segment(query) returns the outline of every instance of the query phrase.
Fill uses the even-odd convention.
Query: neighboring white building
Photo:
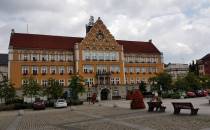
[[[0,54],[0,73],[3,73],[4,76],[7,76],[8,74],[8,54]],[[1,77],[0,75],[0,79],[1,81]]]
[[[183,77],[188,73],[189,69],[189,68],[188,64],[174,63],[168,63],[170,64],[166,65],[165,69],[167,73],[171,75],[172,77],[172,79],[177,79],[179,77]]]

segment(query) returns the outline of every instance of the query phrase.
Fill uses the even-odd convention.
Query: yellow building
[[[89,93],[96,92],[99,98],[103,100],[119,97],[125,97],[126,91],[135,87],[142,81],[147,82],[148,78],[153,76],[163,70],[162,54],[160,52],[154,45],[150,39],[148,42],[134,41],[116,40],[99,17],[95,23],[93,17],[91,17],[88,24],[86,26],[86,35],[84,38],[76,37],[70,37],[46,35],[31,34],[15,33],[14,30],[11,34],[9,49],[9,77],[16,89],[20,89],[22,84],[26,83],[25,77],[32,77],[43,86],[46,86],[48,78],[53,78],[57,80],[64,86],[68,86],[72,75],[74,74],[78,74],[84,77],[89,88]]]

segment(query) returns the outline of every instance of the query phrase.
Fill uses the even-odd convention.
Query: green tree
[[[35,95],[36,96],[40,95],[40,89],[41,91],[40,85],[36,82],[38,81],[36,81],[31,77],[29,78],[24,79],[28,82],[27,83],[22,85],[23,92],[23,96],[26,96],[31,97],[31,101],[32,103],[32,99]]]
[[[167,91],[171,89],[172,85],[172,80],[171,76],[167,73],[165,72],[161,72],[163,73],[160,73],[156,76],[149,79],[150,85],[151,83],[152,90],[155,90],[159,92],[160,93],[162,91]]]
[[[8,103],[14,100],[16,93],[16,92],[13,86],[10,81],[9,81],[7,76],[3,76],[3,74],[0,74],[0,80],[1,78],[0,85],[0,94],[1,102],[3,97],[5,99],[5,103]]]
[[[80,94],[78,93],[82,93],[85,92],[84,83],[84,81],[82,77],[80,76],[75,76],[77,75],[73,76],[72,75],[70,86],[69,84],[69,88],[71,92],[71,98],[74,100],[78,100],[79,99],[78,95]]]
[[[61,97],[63,93],[63,86],[60,84],[58,83],[60,82],[54,79],[50,78],[48,81],[48,85],[45,87],[44,88],[44,95],[47,95],[48,97],[49,99],[49,97],[55,99],[57,99]]]
[[[187,77],[184,77],[184,80],[187,82],[185,82],[187,86],[188,89],[191,90],[197,90],[201,89],[201,84],[199,78],[196,74],[192,72],[193,73],[189,73],[185,76]]]
[[[176,91],[185,91],[189,90],[189,86],[188,86],[186,81],[185,78],[179,78],[174,82],[174,86],[173,84],[174,88],[172,88]]]
[[[142,93],[146,92],[146,83],[143,81],[141,81],[139,85],[139,89]]]
[[[189,71],[190,73],[194,73],[195,75],[199,75],[198,66],[194,61],[193,59],[192,63],[190,63],[189,67]]]
[[[203,89],[210,88],[210,77],[208,76],[200,76],[199,78],[201,85]]]

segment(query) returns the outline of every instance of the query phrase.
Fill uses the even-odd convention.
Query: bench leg
[[[165,112],[166,107],[165,106],[161,106],[160,108],[160,112]]]
[[[198,109],[191,109],[191,115],[197,115]]]
[[[148,110],[148,112],[150,112],[154,111],[154,107],[149,107]]]
[[[179,114],[180,113],[180,109],[174,109],[174,114]]]

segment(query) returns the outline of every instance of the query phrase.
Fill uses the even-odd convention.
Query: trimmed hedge
[[[77,100],[72,100],[71,103],[68,104],[71,105],[69,104],[73,105],[83,105],[83,101]]]
[[[15,108],[16,110],[25,109],[32,109],[32,103],[15,103]]]
[[[171,93],[171,98],[174,99],[180,99],[180,97],[181,97],[179,93],[173,93],[172,95]]]
[[[3,111],[14,110],[15,106],[14,104],[7,105],[1,104],[0,107],[0,111]]]

